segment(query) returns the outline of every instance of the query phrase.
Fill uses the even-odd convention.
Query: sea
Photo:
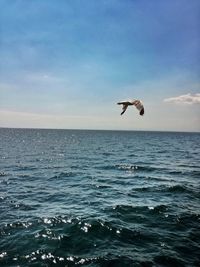
[[[34,129],[16,129],[0,128],[0,266],[18,267],[55,266],[76,267],[80,266],[95,267],[145,267],[154,266],[158,267],[193,266],[200,266],[200,133],[162,132],[133,131],[69,130]]]

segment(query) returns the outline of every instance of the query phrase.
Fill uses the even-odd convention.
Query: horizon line
[[[200,131],[189,131],[171,130],[150,130],[140,129],[136,130],[124,129],[92,129],[82,128],[84,129],[76,128],[50,128],[30,127],[8,127],[0,126],[0,129],[10,129],[27,130],[58,130],[75,131],[110,131],[127,132],[155,132],[172,133],[195,133],[200,134]]]

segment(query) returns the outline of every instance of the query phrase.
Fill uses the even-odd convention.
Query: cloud
[[[191,93],[187,93],[189,94],[181,95],[176,97],[172,97],[170,98],[164,99],[164,102],[171,102],[177,104],[190,104],[188,105],[195,104],[200,104],[200,93],[197,93],[193,95]]]

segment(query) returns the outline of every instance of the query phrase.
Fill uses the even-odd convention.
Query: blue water
[[[0,129],[0,266],[87,266],[91,267],[104,266],[160,266],[200,266],[200,133],[136,132],[105,131],[14,129]]]

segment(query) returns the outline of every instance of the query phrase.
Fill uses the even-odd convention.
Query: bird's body
[[[144,107],[141,101],[139,100],[132,100],[128,101],[123,101],[116,103],[119,105],[123,105],[122,108],[121,116],[122,115],[123,115],[128,107],[128,106],[132,106],[134,105],[139,111],[139,113],[141,116],[144,115]]]

